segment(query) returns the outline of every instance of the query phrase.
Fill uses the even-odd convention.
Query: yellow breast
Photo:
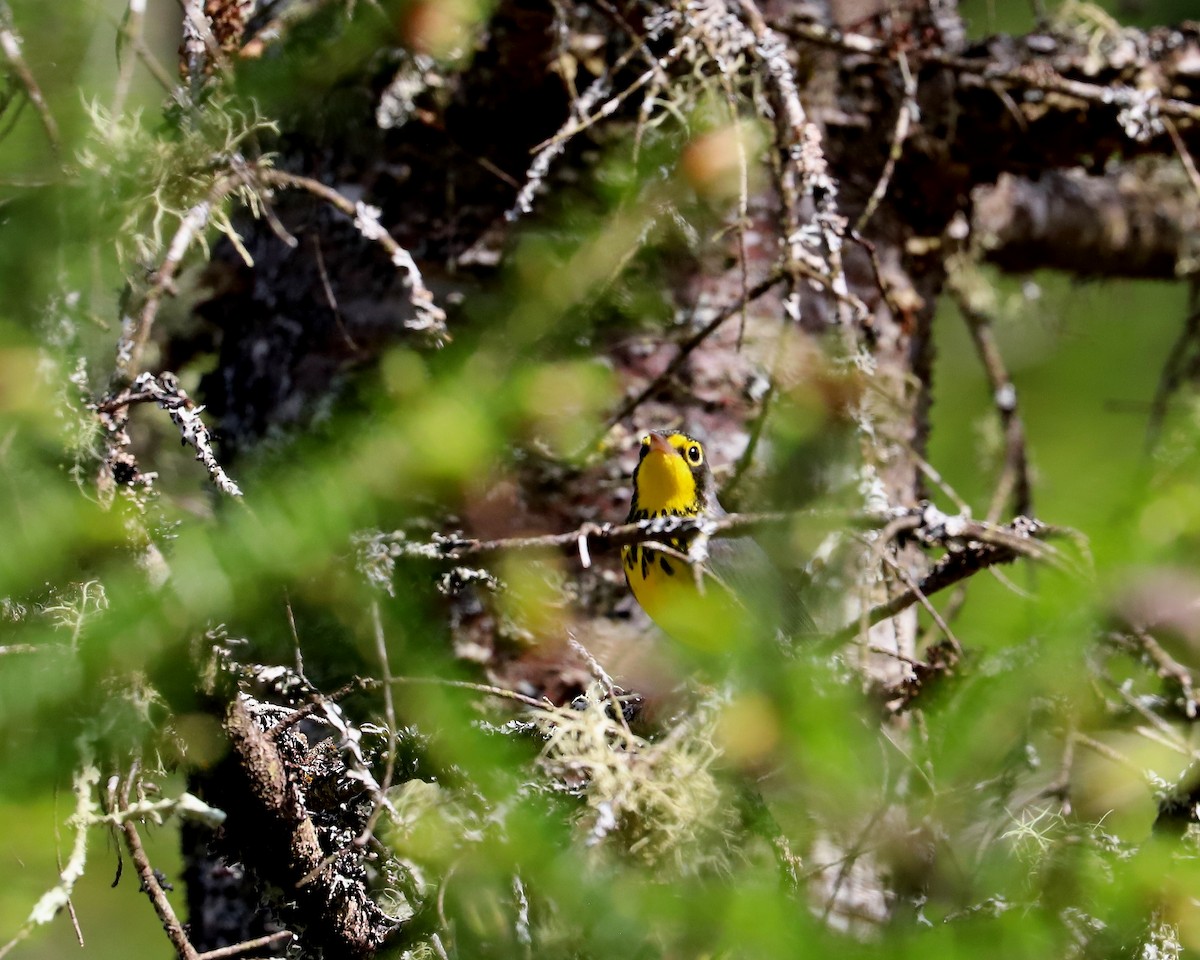
[[[705,577],[698,583],[692,565],[641,544],[623,547],[622,556],[626,579],[638,603],[662,630],[676,639],[696,647],[712,650],[725,648],[735,642],[744,623],[745,612],[736,598],[712,578]],[[668,545],[681,552],[686,552],[688,546],[672,538]]]
[[[663,612],[678,603],[685,603],[697,594],[694,576],[689,566],[641,544],[623,547],[623,562],[627,581],[637,601],[653,620],[659,621]],[[677,544],[669,544],[677,549]]]

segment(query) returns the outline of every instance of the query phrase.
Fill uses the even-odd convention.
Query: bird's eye
[[[701,449],[698,445],[692,444],[687,451],[687,457],[690,462],[694,464],[700,464],[702,457]]]

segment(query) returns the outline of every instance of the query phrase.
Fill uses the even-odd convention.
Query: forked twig
[[[1032,508],[1032,491],[1024,426],[1019,412],[1017,392],[1008,371],[994,334],[991,318],[975,306],[963,286],[952,278],[948,287],[967,325],[991,387],[993,402],[999,416],[1005,437],[1004,464],[989,506],[987,519],[994,523],[1002,513],[1011,495],[1013,513],[1027,515]]]

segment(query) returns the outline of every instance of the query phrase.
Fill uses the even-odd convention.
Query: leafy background
[[[649,280],[631,282],[619,309],[588,310],[623,226],[608,214],[644,194],[615,149],[597,178],[566,199],[525,237],[505,282],[468,303],[469,326],[440,356],[397,349],[306,437],[275,441],[241,458],[235,472],[253,509],[215,503],[197,466],[175,447],[171,427],[143,410],[134,414],[144,461],[163,474],[152,524],[170,534],[175,583],[152,594],[131,561],[120,511],[98,510],[90,482],[92,434],[67,375],[86,356],[90,391],[104,386],[126,266],[114,254],[147,224],[125,219],[156,145],[177,146],[158,88],[139,68],[126,109],[142,113],[128,131],[105,113],[118,70],[112,43],[124,9],[116,2],[60,10],[29,0],[11,5],[32,68],[54,109],[71,178],[61,181],[34,112],[27,107],[7,132],[0,153],[3,196],[0,270],[8,290],[0,315],[0,596],[38,613],[5,623],[2,642],[57,645],[71,652],[0,659],[0,864],[0,931],[15,931],[56,875],[56,851],[69,848],[70,775],[82,731],[119,757],[170,714],[179,747],[163,791],[180,790],[187,765],[203,766],[220,747],[180,665],[190,638],[218,623],[254,640],[259,655],[288,658],[291,640],[283,599],[294,605],[308,663],[330,686],[373,667],[370,591],[355,573],[349,535],[365,527],[404,527],[428,505],[458,511],[482,500],[519,441],[538,433],[560,452],[576,450],[601,427],[618,387],[591,355],[589,339],[663,324],[666,313]],[[1084,662],[1129,585],[1157,567],[1193,568],[1200,516],[1196,477],[1198,409],[1186,396],[1174,405],[1160,445],[1147,449],[1148,406],[1187,305],[1179,284],[1072,282],[1047,274],[1019,280],[988,274],[1003,309],[999,335],[1021,399],[1034,467],[1036,515],[1082,532],[1096,564],[1091,581],[1018,565],[1007,573],[1028,598],[987,577],[977,578],[954,630],[973,655],[969,675],[927,706],[927,758],[888,754],[859,699],[806,660],[772,686],[755,651],[739,651],[749,683],[722,732],[733,770],[772,760],[788,771],[770,799],[785,830],[811,837],[815,814],[852,832],[910,762],[926,780],[904,796],[913,823],[942,824],[961,873],[941,865],[927,919],[977,909],[979,915],[929,929],[916,919],[863,942],[840,937],[779,893],[768,858],[724,858],[715,881],[688,862],[664,879],[619,856],[597,864],[533,805],[520,811],[505,845],[477,850],[459,868],[456,914],[465,944],[502,953],[502,896],[515,859],[532,886],[557,891],[559,913],[538,918],[544,943],[572,915],[584,924],[589,953],[628,955],[630,944],[660,943],[681,954],[825,952],[842,956],[1060,955],[1071,942],[1058,911],[1066,906],[1106,921],[1117,945],[1145,924],[1147,902],[1182,922],[1181,937],[1195,950],[1195,867],[1173,846],[1148,842],[1155,809],[1152,787],[1113,762],[1082,762],[1069,819],[1016,804],[1003,840],[978,857],[980,810],[979,782],[1023,767],[1010,755],[1027,743],[1028,765],[1058,763],[1052,735],[1067,722],[1091,729],[1167,780],[1182,768],[1179,758],[1137,743],[1098,706]],[[947,299],[936,321],[938,352],[930,459],[957,493],[983,512],[999,449],[990,398],[963,323]],[[88,957],[165,954],[161,929],[128,873],[114,891],[115,852],[95,830],[88,870],[74,897]],[[473,711],[461,696],[416,687],[401,698],[402,720],[435,732],[437,764],[457,764],[502,798],[527,767],[528,750],[468,732]],[[267,63],[249,89],[266,117],[287,114],[290,97],[319,96],[340,69],[352,69],[382,29],[362,3],[350,26],[288,61]],[[405,568],[384,613],[394,671],[468,676],[451,658],[425,573]],[[1025,7],[964,3],[975,31],[1028,29]],[[78,949],[65,916],[18,949],[23,956],[61,957]],[[163,63],[174,63],[173,8],[155,8],[147,33]],[[171,878],[179,873],[176,830],[148,830],[152,861]],[[800,401],[796,426],[776,423],[778,449],[806,443],[823,422]],[[1116,13],[1147,24],[1184,16],[1187,4],[1162,2]],[[193,272],[160,323],[186,325]],[[991,895],[1022,906],[995,917],[979,906]],[[128,681],[144,675],[150,699],[130,698]],[[564,418],[548,415],[547,397],[571,399]],[[436,838],[424,850],[433,864],[448,854]],[[664,240],[653,256],[666,265],[677,252]],[[656,147],[666,156],[679,145],[666,134]],[[622,519],[615,486],[610,520]],[[900,828],[888,842],[913,842]]]

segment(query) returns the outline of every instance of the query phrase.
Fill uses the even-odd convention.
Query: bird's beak
[[[667,455],[677,455],[677,451],[664,436],[656,433],[649,434],[650,448],[650,452],[658,452]]]

